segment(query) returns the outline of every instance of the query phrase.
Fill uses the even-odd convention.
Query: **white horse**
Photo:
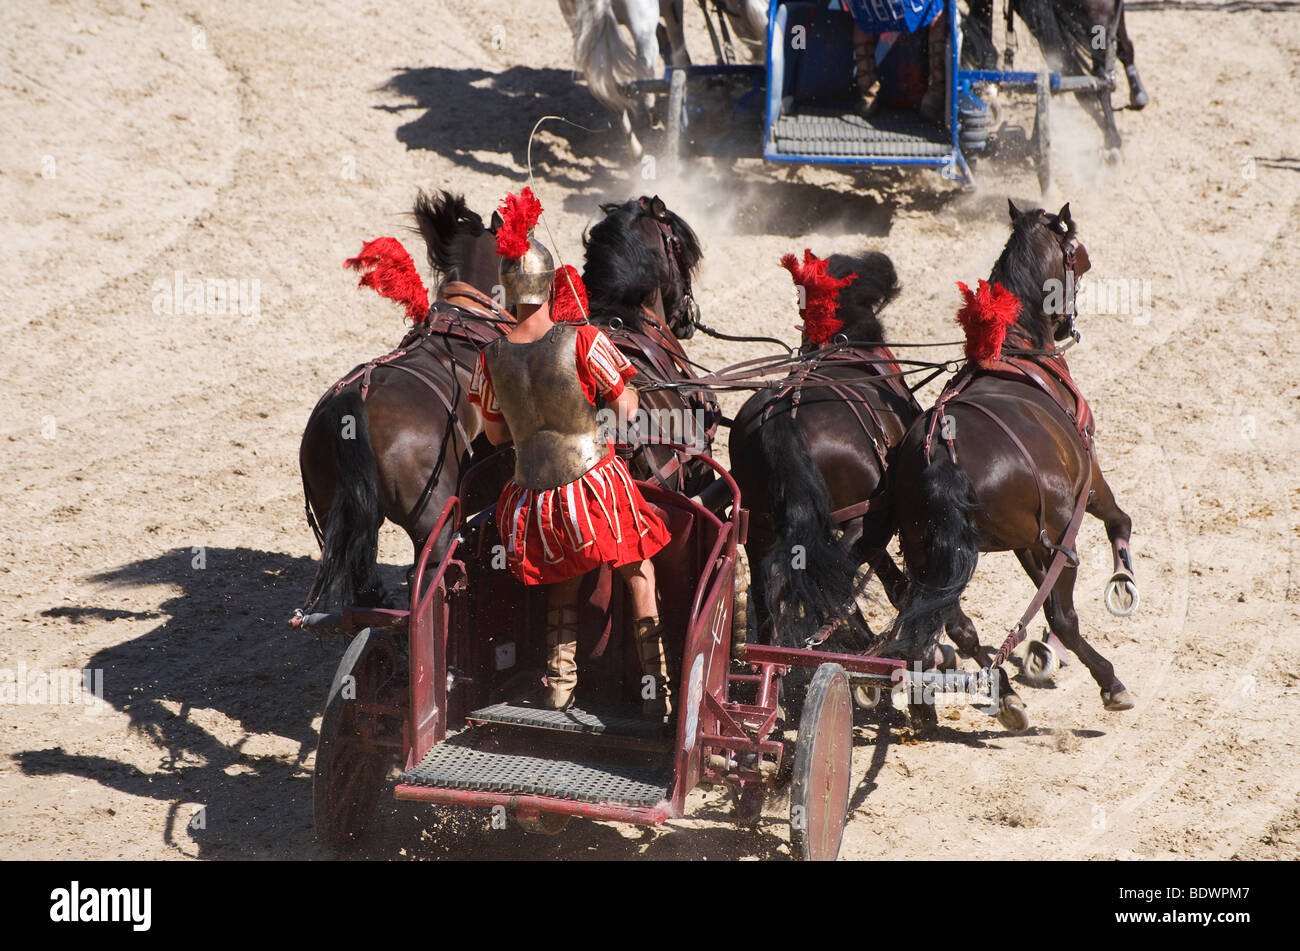
[[[684,37],[684,0],[559,0],[560,8],[575,38],[575,68],[584,74],[592,95],[617,116],[633,157],[639,159],[644,151],[633,129],[629,112],[632,104],[619,87],[636,79],[653,79],[658,55],[657,32],[661,16],[665,26],[671,66],[690,66]],[[737,35],[752,50],[760,50],[766,38],[767,4],[762,0],[715,0]],[[633,36],[635,51],[628,47],[618,29],[619,24],[626,26]]]

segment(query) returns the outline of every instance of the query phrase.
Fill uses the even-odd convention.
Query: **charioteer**
[[[634,616],[634,634],[648,690],[643,691],[643,713],[658,719],[670,715],[669,666],[658,609],[654,568],[650,559],[671,540],[666,526],[645,501],[625,465],[599,430],[596,402],[601,397],[623,420],[636,418],[637,392],[626,384],[637,372],[600,329],[587,322],[587,295],[579,274],[570,265],[555,269],[551,253],[531,233],[543,210],[530,188],[508,196],[502,206],[502,224],[497,233],[500,281],[509,306],[515,307],[517,323],[508,336],[492,342],[482,352],[471,384],[469,400],[481,406],[487,438],[495,445],[515,443],[515,472],[498,499],[494,514],[511,572],[525,585],[548,585],[547,666],[541,705],[557,710],[572,706],[577,680],[578,593],[583,576],[607,564],[627,583]]]

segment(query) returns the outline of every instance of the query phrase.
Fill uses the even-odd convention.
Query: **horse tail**
[[[309,607],[358,605],[379,606],[383,594],[377,566],[377,535],[383,521],[379,493],[377,464],[371,447],[364,404],[358,390],[347,389],[333,398],[328,405],[328,425],[333,434],[337,471],[335,496],[324,522],[321,561],[308,598]]]
[[[759,445],[778,540],[760,566],[767,581],[768,611],[777,623],[780,638],[789,646],[802,646],[823,622],[840,614],[852,597],[858,565],[837,538],[831,516],[829,490],[808,449],[807,443],[788,412],[778,412],[769,417],[759,428]]]
[[[571,24],[575,35],[575,62],[578,69],[583,72],[593,97],[612,111],[620,114],[632,104],[619,88],[619,84],[636,78],[636,58],[622,38],[612,8],[612,0],[590,0],[579,4]]]
[[[891,649],[901,648],[907,656],[919,656],[932,642],[959,603],[961,595],[973,575],[978,559],[978,533],[972,518],[979,505],[969,476],[947,458],[931,462],[922,472],[922,496],[927,518],[925,545],[926,562],[914,578],[894,626],[895,641],[890,645]]]

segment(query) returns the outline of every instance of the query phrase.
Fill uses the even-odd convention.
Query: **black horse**
[[[693,447],[686,453],[648,442],[623,452],[635,477],[655,481],[667,490],[694,496],[714,479],[714,470],[693,457],[710,452],[720,413],[715,397],[707,390],[675,387],[696,375],[679,341],[693,336],[698,316],[691,283],[702,258],[702,247],[693,229],[657,197],[644,196],[621,203],[601,204],[602,218],[583,239],[586,253],[583,277],[590,296],[591,322],[599,325],[639,371],[633,382],[650,431],[641,434]]]
[[[730,435],[731,470],[751,513],[746,551],[751,575],[749,605],[760,641],[800,647],[824,624],[846,614],[854,596],[859,568],[864,562],[875,569],[892,601],[901,595],[905,580],[885,551],[895,529],[884,479],[893,451],[921,409],[903,383],[878,314],[900,292],[895,269],[888,256],[875,251],[853,256],[837,253],[828,259],[828,273],[835,278],[859,275],[840,292],[837,318],[843,322],[843,342],[819,349],[805,340],[801,362],[779,388],[757,391],[737,413]],[[835,631],[835,643],[848,649],[865,649],[870,634],[857,618]]]
[[[468,401],[468,389],[481,344],[507,330],[510,322],[478,288],[490,288],[498,281],[494,234],[458,194],[419,195],[413,213],[426,243],[429,264],[441,280],[427,320],[411,329],[395,352],[355,368],[321,397],[308,421],[299,450],[308,519],[322,548],[321,562],[306,603],[309,609],[351,604],[377,606],[387,602],[377,569],[377,534],[385,519],[396,523],[409,535],[417,559],[446,502],[453,496],[483,423],[478,408]]]

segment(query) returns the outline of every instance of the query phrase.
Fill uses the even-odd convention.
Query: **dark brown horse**
[[[299,455],[309,520],[322,548],[321,564],[307,601],[309,610],[349,604],[376,606],[387,600],[377,569],[377,533],[386,518],[401,527],[410,538],[417,558],[446,502],[454,495],[472,454],[488,452],[478,411],[467,399],[468,386],[481,346],[509,328],[509,319],[478,289],[497,285],[496,216],[489,226],[456,195],[420,196],[413,212],[440,283],[428,320],[410,330],[397,351],[355,368],[319,400],[304,433]],[[595,321],[599,304],[624,296],[658,315],[656,325],[624,332],[626,351],[635,362],[645,350],[672,349],[685,361],[672,333],[664,332],[663,300],[682,337],[693,329],[689,276],[699,257],[698,243],[688,227],[655,199],[641,199],[648,210],[628,227],[595,227],[587,240],[588,257],[610,265],[587,276]],[[631,461],[636,478],[661,477],[673,490],[693,489],[691,465],[672,464],[677,454],[656,446]],[[684,399],[676,393],[647,394],[646,405],[675,406]],[[653,223],[656,204],[674,239],[668,242]],[[455,526],[448,526],[432,554],[436,563]],[[680,242],[692,251],[680,261],[668,259]],[[492,498],[465,500],[471,512],[492,502]]]
[[[858,278],[840,292],[838,318],[844,322],[842,342],[818,349],[805,342],[801,362],[778,389],[759,390],[737,413],[730,436],[731,471],[751,512],[746,550],[751,575],[749,603],[760,641],[800,647],[830,619],[845,615],[854,594],[858,569],[866,562],[876,570],[892,600],[901,594],[904,578],[885,551],[895,529],[884,478],[893,451],[921,409],[902,382],[878,314],[900,290],[891,259],[876,251],[857,256],[831,255],[827,271],[837,279],[856,273]],[[865,649],[869,632],[856,621],[835,631],[835,643],[847,649]]]
[[[1051,630],[1089,669],[1100,688],[1106,710],[1128,710],[1134,703],[1110,664],[1081,635],[1072,596],[1078,566],[1072,539],[1084,511],[1103,521],[1114,552],[1116,573],[1107,589],[1123,584],[1136,595],[1128,546],[1132,520],[1118,507],[1103,475],[1092,439],[1091,413],[1054,344],[1074,335],[1074,281],[1091,266],[1066,204],[1057,215],[1037,209],[1021,213],[1011,204],[1012,235],[989,277],[1019,297],[1023,309],[1008,333],[1000,359],[981,367],[969,362],[947,386],[938,404],[913,423],[899,449],[890,477],[904,559],[912,584],[897,621],[893,649],[905,659],[928,661],[944,626],[961,651],[987,665],[990,658],[958,604],[982,551],[1014,551],[1035,586],[1042,584],[1061,548],[1059,574],[1042,607]],[[1027,725],[1006,676],[999,668],[1003,723]]]
[[[377,567],[377,533],[387,518],[409,534],[417,558],[446,502],[455,493],[473,441],[482,433],[481,415],[466,395],[481,344],[507,330],[510,319],[477,289],[496,285],[498,261],[493,232],[460,196],[444,192],[417,198],[414,214],[440,285],[427,320],[411,330],[394,353],[357,367],[322,396],[309,419],[299,449],[308,519],[322,548],[321,563],[306,603],[310,609],[351,604],[377,606],[386,602]]]

